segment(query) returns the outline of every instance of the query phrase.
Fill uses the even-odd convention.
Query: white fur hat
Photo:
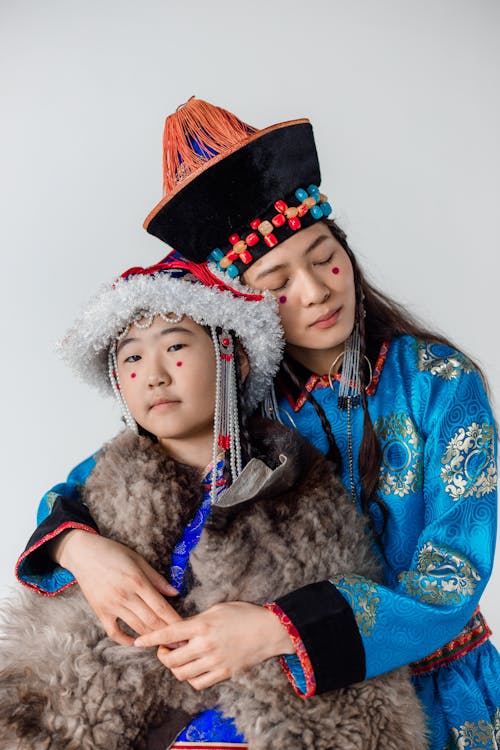
[[[234,332],[246,351],[251,366],[245,389],[245,402],[251,410],[263,399],[279,367],[284,343],[276,302],[270,294],[252,293],[237,283],[232,287],[211,273],[204,264],[197,265],[172,254],[163,261],[148,268],[132,268],[125,272],[114,283],[103,286],[85,307],[80,317],[58,346],[64,359],[82,379],[110,395],[112,390],[108,375],[108,354],[110,346],[128,325],[144,315],[149,316],[161,313],[187,316],[200,325],[219,327]]]

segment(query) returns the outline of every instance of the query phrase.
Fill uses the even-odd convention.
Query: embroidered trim
[[[492,632],[481,613],[478,607],[465,627],[457,637],[425,658],[411,664],[411,668],[414,675],[424,674],[456,661],[477,648],[488,640]]]
[[[275,615],[286,630],[291,639],[305,676],[306,684],[306,690],[303,694],[298,688],[293,674],[283,656],[279,657],[281,666],[298,697],[305,699],[310,697],[316,694],[316,681],[313,667],[301,637],[294,624],[281,608],[275,603],[266,603],[263,606]]]
[[[370,396],[374,395],[376,391],[387,355],[389,348],[390,340],[385,340],[382,345],[374,367],[371,382],[366,390],[366,394]]]
[[[23,585],[36,591],[41,595],[48,597],[56,595],[60,593],[71,586],[76,583],[76,579],[73,580],[56,590],[49,592],[41,588],[37,584],[24,580],[19,573],[19,569],[22,563],[26,558],[29,555],[44,544],[57,536],[63,531],[67,529],[81,529],[95,534],[99,533],[95,529],[84,524],[69,521],[62,524],[53,531],[46,535],[23,553],[17,561],[15,569],[15,575],[18,581]]]
[[[366,391],[367,396],[373,396],[376,392],[386,358],[389,349],[390,341],[386,340],[382,345],[374,367],[371,382]],[[304,390],[310,393],[314,390],[330,387],[328,375],[327,374],[320,376],[313,373],[304,386]],[[298,412],[303,406],[307,399],[303,391],[295,401],[289,393],[285,394],[294,412]],[[342,374],[338,373],[331,379],[339,382]]]

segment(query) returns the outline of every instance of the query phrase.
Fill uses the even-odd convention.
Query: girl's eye
[[[134,363],[140,360],[142,356],[138,355],[131,355],[125,359],[125,362],[128,363]]]
[[[184,344],[176,344],[169,346],[167,350],[169,352],[174,352],[178,351],[184,347]]]
[[[315,266],[316,265],[325,265],[331,262],[333,258],[333,251],[327,258],[323,260],[320,260],[314,261]]]

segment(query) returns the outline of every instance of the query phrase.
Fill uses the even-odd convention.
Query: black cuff
[[[87,507],[80,499],[58,496],[54,502],[51,512],[37,528],[26,545],[25,553],[34,548],[32,552],[25,556],[25,560],[29,560],[30,571],[35,574],[46,573],[54,568],[54,562],[46,553],[47,542],[52,541],[57,530],[64,525],[71,529],[71,524],[76,524],[80,527],[88,527],[98,533],[98,528]]]
[[[305,647],[314,671],[317,694],[352,684],[361,681],[365,678],[366,668],[364,646],[352,609],[334,585],[328,581],[322,581],[301,588],[275,601],[291,620],[298,632]]]

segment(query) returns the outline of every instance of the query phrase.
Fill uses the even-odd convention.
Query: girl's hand
[[[274,656],[295,653],[290,637],[273,613],[259,606],[242,602],[216,604],[204,612],[138,638],[135,642],[136,646],[159,646],[157,658],[181,681],[187,681],[194,689],[199,690],[209,687]]]
[[[101,622],[110,638],[122,645],[133,645],[134,638],[124,633],[117,622],[118,618],[139,634],[149,633],[181,619],[175,610],[164,600],[163,596],[175,596],[178,592],[137,553],[117,542],[87,531],[75,529],[63,533],[54,540],[50,553],[54,560],[72,572],[88,602]]]

